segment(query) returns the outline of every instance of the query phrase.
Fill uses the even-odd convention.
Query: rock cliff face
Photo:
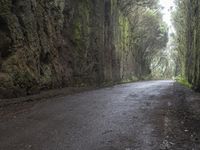
[[[186,43],[187,41],[186,47],[187,45],[186,60],[186,65],[185,69],[186,75],[189,81],[193,86],[194,89],[200,91],[200,30],[199,26],[200,22],[200,5],[199,1],[191,0],[187,0],[187,17],[187,39]]]
[[[0,44],[0,98],[6,98],[22,96],[29,94],[33,94],[43,89],[58,88],[68,86],[99,85],[108,82],[115,82],[135,76],[136,64],[132,49],[131,40],[130,24],[127,17],[123,15],[119,8],[116,0],[0,0],[0,35],[1,39]]]

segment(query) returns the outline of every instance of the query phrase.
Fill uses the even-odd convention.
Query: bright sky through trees
[[[163,15],[163,19],[165,23],[166,22],[169,28],[169,34],[168,32],[169,38],[169,42],[168,40],[167,46],[165,50],[165,54],[167,55],[168,62],[168,66],[171,70],[172,73],[174,69],[175,70],[176,65],[175,64],[174,60],[172,59],[173,57],[173,39],[170,35],[173,33],[175,33],[175,30],[172,23],[172,12],[174,11],[175,7],[175,5],[174,0],[160,0],[160,4],[162,8],[161,11]]]
[[[173,10],[175,7],[174,0],[160,0],[160,5],[164,8],[161,10],[163,14],[163,19],[168,25],[170,29],[169,30],[170,33],[174,32],[174,29],[172,25],[171,18],[171,14]]]

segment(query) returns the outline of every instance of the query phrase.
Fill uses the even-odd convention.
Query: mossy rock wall
[[[188,25],[186,30],[187,32],[187,50],[185,66],[186,77],[191,84],[192,84],[194,89],[200,91],[200,2],[195,0],[187,0],[187,4],[188,6],[187,10],[188,14],[187,19]]]
[[[22,96],[29,94],[33,94],[45,89],[59,88],[69,86],[79,86],[100,85],[104,83],[117,82],[134,76],[134,62],[133,55],[130,55],[131,51],[131,40],[130,23],[120,10],[117,4],[117,0],[17,0],[13,1],[7,0],[0,0],[0,34],[1,38],[0,45],[0,98],[8,98]]]

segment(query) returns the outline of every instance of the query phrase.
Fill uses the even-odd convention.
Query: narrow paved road
[[[193,92],[171,81],[149,81],[147,82],[142,82],[120,85],[108,88],[86,92],[60,98],[56,98],[36,104],[26,111],[8,118],[4,118],[0,119],[0,150],[88,150],[169,150],[200,150],[200,98],[199,94]]]

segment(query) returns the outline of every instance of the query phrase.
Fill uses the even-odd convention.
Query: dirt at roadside
[[[60,97],[78,93],[95,89],[97,89],[97,87],[66,87],[68,88],[56,89],[52,90],[44,91],[38,94],[19,98],[5,99],[0,99],[0,118],[7,118],[7,119],[11,118],[16,117],[17,114],[20,114],[28,111],[36,104],[51,100],[57,97]]]
[[[160,99],[166,99],[165,103],[162,104],[166,106],[162,106],[164,113],[162,115],[163,120],[163,124],[160,123],[156,124],[157,128],[162,128],[163,130],[162,135],[163,133],[164,139],[160,147],[161,150],[199,150],[200,148],[200,94],[196,93],[191,90],[184,87],[174,82],[174,86],[170,89],[169,90],[169,95],[165,95]],[[160,113],[158,109],[159,114],[155,112],[154,117],[159,117]]]

